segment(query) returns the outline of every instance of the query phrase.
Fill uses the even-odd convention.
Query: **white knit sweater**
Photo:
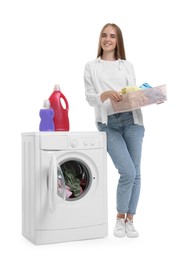
[[[96,122],[101,122],[107,124],[107,116],[110,115],[115,114],[112,107],[111,103],[109,99],[103,102],[101,101],[100,96],[102,92],[109,90],[113,90],[120,91],[122,87],[131,86],[135,86],[136,82],[134,70],[132,64],[128,61],[119,59],[115,61],[105,61],[100,59],[102,58],[98,58],[94,60],[87,63],[85,67],[84,74],[85,89],[86,99],[91,106],[94,106],[95,110],[95,118]],[[143,125],[143,120],[142,116],[141,109],[137,109],[132,111],[135,124]]]

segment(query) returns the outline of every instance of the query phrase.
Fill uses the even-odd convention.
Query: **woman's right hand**
[[[118,102],[122,100],[122,95],[118,92],[114,90],[110,90],[103,92],[100,96],[100,97],[102,101],[103,102],[109,98],[110,99],[116,102]]]

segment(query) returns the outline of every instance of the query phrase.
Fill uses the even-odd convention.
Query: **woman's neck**
[[[101,57],[102,60],[111,61],[115,61],[116,60],[115,55],[115,54],[111,52],[107,53],[104,52]]]

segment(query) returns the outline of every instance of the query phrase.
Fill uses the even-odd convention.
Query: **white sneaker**
[[[125,219],[123,218],[118,218],[117,217],[116,222],[114,230],[114,236],[119,237],[124,237],[125,235]]]
[[[125,224],[126,233],[129,238],[135,238],[139,236],[139,234],[135,228],[132,221],[127,218],[127,222]]]

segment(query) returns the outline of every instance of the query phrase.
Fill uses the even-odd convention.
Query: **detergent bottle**
[[[53,92],[49,98],[51,106],[54,111],[54,121],[55,131],[69,131],[69,116],[68,118],[69,105],[67,100],[60,90],[60,86],[59,85],[55,85],[54,87],[54,91]],[[64,107],[63,105],[64,103]]]
[[[54,125],[53,116],[54,118],[54,112],[52,108],[50,106],[50,101],[47,99],[48,100],[44,100],[43,105],[43,109],[40,109],[40,110],[39,114],[41,119],[39,127],[40,132],[41,131],[53,131],[55,130]]]

